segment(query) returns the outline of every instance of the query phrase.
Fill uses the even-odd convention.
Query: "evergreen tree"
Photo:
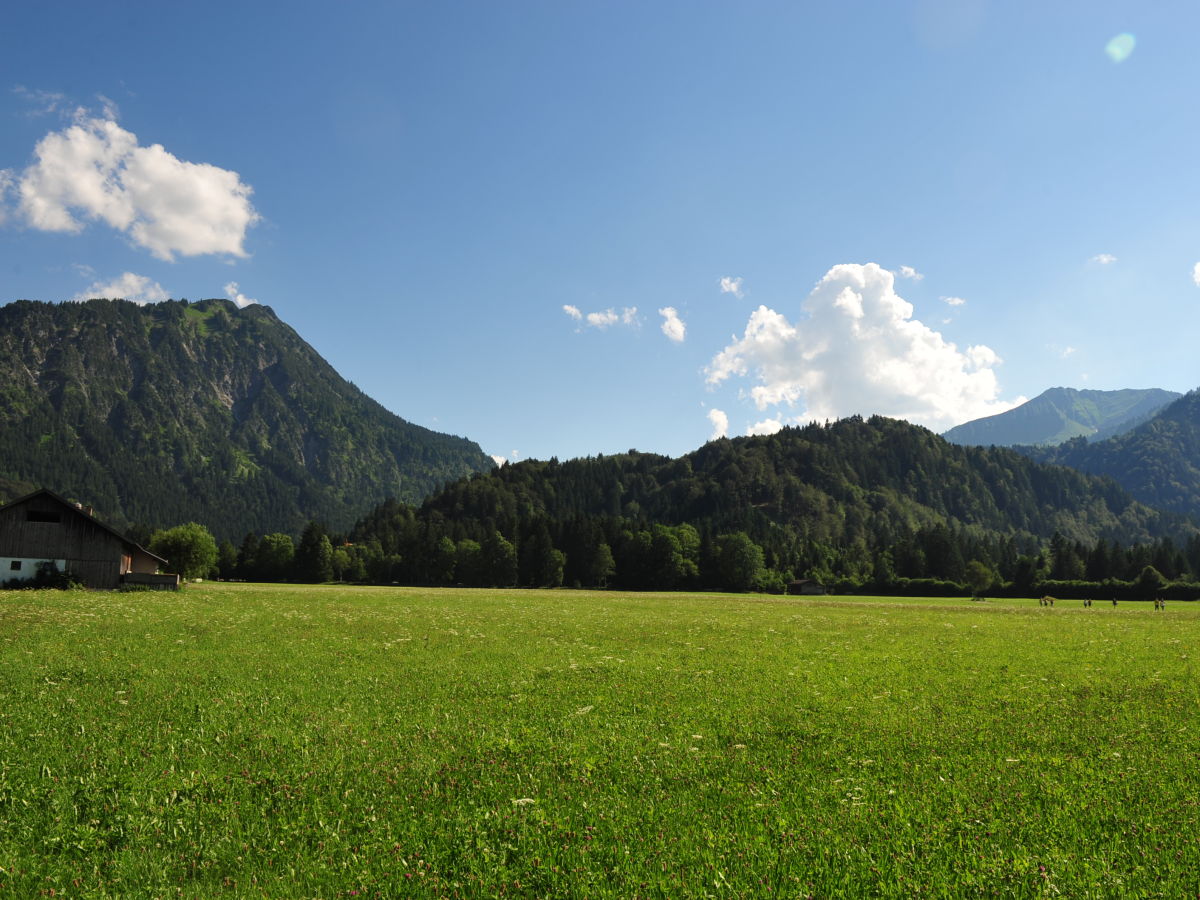
[[[236,573],[238,560],[238,549],[228,540],[223,540],[218,547],[218,559],[217,566],[219,577],[226,579],[234,577]]]
[[[497,531],[493,531],[485,540],[481,546],[482,569],[491,585],[497,587],[510,587],[516,585],[518,577],[518,561],[516,547]]]
[[[266,581],[285,581],[293,577],[293,562],[295,555],[295,545],[290,535],[274,532],[263,537],[259,545],[256,561],[257,574],[260,579]]]

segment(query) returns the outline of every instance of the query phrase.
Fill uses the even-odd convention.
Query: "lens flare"
[[[1135,48],[1136,44],[1136,39],[1132,33],[1122,33],[1110,39],[1105,48],[1105,52],[1114,63],[1121,63],[1129,57]]]

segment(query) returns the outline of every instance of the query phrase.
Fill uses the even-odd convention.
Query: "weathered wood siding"
[[[79,581],[90,587],[111,589],[118,587],[126,554],[124,542],[80,512],[45,496],[34,496],[0,510],[0,556],[18,558],[65,559],[70,573]]]

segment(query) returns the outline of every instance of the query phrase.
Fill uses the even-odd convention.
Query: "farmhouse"
[[[89,588],[114,589],[123,584],[140,584],[167,589],[179,588],[179,576],[155,574],[166,561],[144,549],[94,517],[90,508],[85,509],[44,488],[0,507],[0,581],[32,579],[40,565],[49,561]]]

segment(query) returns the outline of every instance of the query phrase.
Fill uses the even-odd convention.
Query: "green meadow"
[[[180,593],[0,592],[0,896],[532,897],[1179,897],[1200,891],[1200,678],[1200,605],[1040,606],[1034,601],[795,598],[699,594],[192,585]]]

